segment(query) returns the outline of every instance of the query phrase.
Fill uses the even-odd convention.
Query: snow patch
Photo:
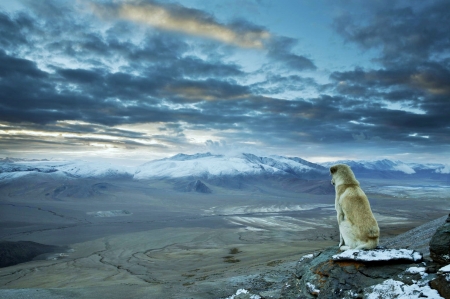
[[[228,297],[225,299],[260,299],[262,298],[258,295],[251,294],[245,289],[238,289],[235,294]]]
[[[320,290],[316,288],[316,286],[308,282],[306,283],[306,287],[307,287],[309,292],[314,295],[318,295],[320,292]]]
[[[300,262],[301,262],[307,259],[311,259],[315,256],[312,254],[308,254],[303,256],[302,256],[299,261]]]
[[[297,211],[302,211],[311,210],[319,208],[333,208],[335,205],[325,204],[306,204],[302,205],[281,205],[259,206],[240,206],[219,208],[215,207],[205,210],[206,215],[235,215],[256,214],[277,213]]]
[[[384,249],[362,250],[350,249],[336,255],[333,255],[332,257],[334,261],[345,260],[351,260],[365,262],[381,261],[400,260],[420,261],[422,258],[422,254],[418,252],[413,250],[403,249]]]
[[[416,173],[414,169],[409,166],[405,164],[400,164],[396,165],[391,169],[403,172],[407,174],[412,174]]]
[[[90,215],[96,217],[113,217],[124,216],[128,216],[132,215],[132,213],[126,210],[111,210],[109,211],[103,211],[91,212],[87,212],[87,215]]]
[[[448,164],[444,165],[442,168],[436,169],[436,173],[447,174],[449,174],[450,172],[450,165]]]
[[[445,273],[450,272],[450,264],[448,265],[443,267],[439,269],[439,272],[441,272]]]
[[[370,299],[411,299],[420,298],[439,299],[443,299],[436,290],[432,289],[425,283],[421,284],[417,283],[410,285],[405,284],[402,282],[391,279],[388,279],[382,283],[368,288],[370,290],[367,293],[365,298]]]

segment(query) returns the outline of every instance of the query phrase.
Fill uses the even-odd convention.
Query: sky
[[[0,0],[0,157],[103,160],[107,159],[129,163],[168,157],[174,154],[250,152],[255,154],[293,156],[319,162],[345,159],[360,160],[390,159],[411,162],[447,162],[450,155],[450,1],[383,0],[371,1],[336,0],[175,0],[171,1],[105,0],[26,0],[20,1]]]

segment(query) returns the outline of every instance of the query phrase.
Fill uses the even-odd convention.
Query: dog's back
[[[338,220],[341,236],[345,245],[340,247],[343,250],[352,248],[359,249],[370,249],[374,248],[378,245],[379,235],[379,228],[376,220],[373,214],[367,197],[359,184],[350,168],[344,164],[341,164],[330,167],[330,171],[333,177],[332,182],[335,186],[336,190],[336,208],[338,215]]]

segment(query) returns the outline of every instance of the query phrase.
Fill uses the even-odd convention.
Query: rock
[[[444,224],[437,229],[436,232],[431,239],[430,244],[430,256],[433,261],[439,264],[446,265],[450,263],[450,213],[449,216]]]
[[[444,216],[439,218],[432,221],[426,223],[397,236],[384,240],[380,240],[380,246],[388,248],[404,248],[413,249],[422,253],[424,258],[425,259],[429,259],[430,255],[429,248],[429,244],[432,237],[440,226],[446,222],[447,216]]]
[[[196,180],[196,181],[189,183],[187,188],[189,193],[190,192],[193,191],[201,193],[212,193],[212,190],[201,181],[200,180]]]
[[[387,298],[397,298],[404,293],[411,292],[411,298],[418,298],[413,294],[432,294],[438,296],[436,291],[428,287],[428,282],[433,275],[425,273],[426,268],[422,263],[418,264],[422,259],[422,255],[412,250],[400,249],[351,250],[340,252],[337,246],[326,249],[315,257],[310,255],[304,257],[298,262],[294,276],[287,282],[282,290],[281,297],[285,299],[312,298],[386,298],[385,294],[391,290],[393,295]]]
[[[450,265],[446,265],[448,266],[441,268],[438,272],[437,278],[433,280],[430,282],[430,286],[434,289],[436,289],[443,298],[450,299]]]

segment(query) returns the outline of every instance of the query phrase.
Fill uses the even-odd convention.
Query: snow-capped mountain
[[[289,158],[278,156],[261,157],[247,153],[232,156],[218,155],[214,155],[210,153],[191,155],[179,154],[170,158],[152,161],[144,164],[138,167],[134,175],[134,179],[144,179],[156,177],[176,178],[187,177],[199,177],[208,178],[220,176],[255,175],[291,175],[299,177],[315,175],[323,175],[327,173],[327,169],[319,165],[304,160],[299,158]]]
[[[0,163],[0,180],[5,179],[12,179],[35,173],[49,174],[77,178],[87,178],[100,177],[104,178],[115,177],[131,177],[134,170],[130,171],[105,163],[95,163],[77,160],[75,161],[59,161],[37,160],[23,160],[3,159]]]
[[[301,158],[277,156],[259,156],[249,153],[243,153],[235,155],[217,155],[209,153],[200,153],[195,155],[179,154],[169,158],[151,161],[136,167],[126,167],[103,163],[97,163],[82,161],[56,161],[42,160],[0,159],[0,180],[14,179],[31,174],[39,173],[43,175],[61,176],[71,178],[129,178],[138,180],[156,178],[191,178],[214,179],[225,177],[275,176],[279,176],[304,179],[328,180],[328,168],[332,165],[339,163],[349,164],[358,178],[411,178],[411,177],[449,180],[450,167],[442,164],[430,164],[404,163],[400,161],[383,160],[373,161],[340,161],[317,164],[309,162]]]
[[[444,175],[450,173],[448,165],[433,163],[428,164],[410,163],[405,163],[401,161],[394,161],[383,159],[384,160],[368,161],[359,161],[345,160],[321,163],[319,164],[327,168],[335,164],[346,164],[350,166],[357,176],[368,177],[385,177],[383,178],[392,177],[406,177],[410,176],[419,177],[425,177],[432,178],[444,174]]]
[[[409,165],[400,161],[394,161],[383,159],[384,160],[370,161],[357,161],[345,160],[333,162],[320,163],[324,166],[329,167],[335,164],[346,164],[350,166],[354,170],[365,170],[388,171],[399,171],[408,174],[414,174],[415,170]]]

